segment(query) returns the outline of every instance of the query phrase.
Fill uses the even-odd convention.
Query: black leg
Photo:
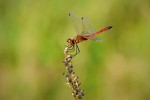
[[[75,57],[80,51],[78,45],[76,43],[76,53],[72,56]]]
[[[74,51],[74,45],[70,46],[68,46],[68,50],[71,52],[72,51]]]
[[[75,48],[74,50],[74,45],[73,45],[69,47],[68,50],[70,52],[74,52]]]
[[[81,51],[80,50],[77,44],[76,43],[77,54]]]

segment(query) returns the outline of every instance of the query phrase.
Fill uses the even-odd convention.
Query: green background
[[[79,44],[80,52],[73,60],[74,69],[79,78],[80,83],[81,81],[81,89],[84,89],[85,93],[84,100],[150,100],[150,0],[0,0],[0,100],[73,100],[71,93],[71,89],[65,84],[66,78],[61,74],[65,71],[65,67],[62,62],[64,60],[64,56],[63,52],[65,47],[67,38],[73,38],[76,34],[76,33],[68,16],[69,11],[75,12],[80,17],[87,15],[97,30],[98,30],[109,25],[115,26],[112,29],[98,36],[103,38],[103,42],[99,43],[91,41],[87,41]]]

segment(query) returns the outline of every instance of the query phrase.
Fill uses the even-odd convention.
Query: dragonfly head
[[[73,45],[74,41],[74,39],[69,38],[68,37],[67,42],[69,45]]]

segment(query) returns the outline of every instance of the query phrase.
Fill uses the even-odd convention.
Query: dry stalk
[[[63,62],[66,67],[66,72],[62,74],[66,77],[66,83],[72,90],[72,95],[73,95],[75,100],[80,99],[82,99],[84,95],[84,90],[80,89],[80,84],[81,84],[78,80],[79,77],[76,75],[73,69],[73,66],[71,61],[73,57],[72,55],[68,53],[70,51],[68,50],[69,48],[67,45],[64,50],[65,58]]]

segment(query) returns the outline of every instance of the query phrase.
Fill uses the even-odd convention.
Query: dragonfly
[[[112,28],[112,26],[108,26],[97,31],[95,29],[90,21],[87,17],[82,17],[81,20],[78,16],[77,17],[75,13],[69,13],[69,16],[73,24],[75,30],[77,34],[73,39],[69,38],[67,40],[68,46],[69,48],[67,49],[71,52],[75,52],[73,51],[76,50],[75,55],[74,53],[73,57],[77,55],[80,51],[79,46],[78,48],[78,43],[80,43],[87,40],[91,40],[98,41],[98,42],[102,41],[102,39],[98,37],[96,37],[97,35]]]

